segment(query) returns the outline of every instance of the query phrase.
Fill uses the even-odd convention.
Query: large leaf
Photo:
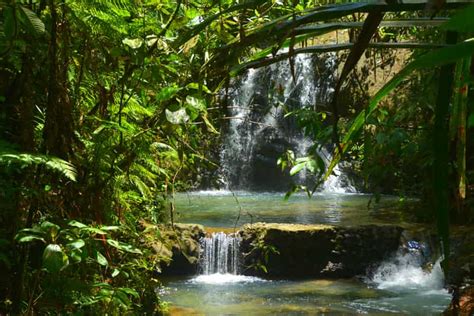
[[[21,13],[20,17],[24,20],[27,27],[30,32],[31,33],[38,36],[39,35],[45,34],[45,26],[43,22],[41,20],[34,12],[23,6],[20,6],[20,13]]]
[[[56,244],[49,244],[45,249],[43,253],[43,266],[48,272],[52,273],[56,273],[60,271],[66,267],[69,263],[68,257],[63,251],[60,245]]]
[[[461,10],[446,23],[443,26],[444,29],[449,30],[460,32],[474,32],[474,5],[472,5],[462,10]]]

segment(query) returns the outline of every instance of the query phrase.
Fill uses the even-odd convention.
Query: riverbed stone
[[[250,225],[245,225],[239,233],[242,237],[241,248],[243,255],[243,273],[271,277],[310,277],[333,278],[347,278],[362,274],[372,265],[383,260],[398,249],[402,231],[401,227],[389,225],[368,225],[348,227],[325,225],[313,225],[266,223],[257,223]]]

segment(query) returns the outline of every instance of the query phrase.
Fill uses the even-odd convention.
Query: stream
[[[233,270],[209,270],[209,260],[201,275],[189,277],[175,277],[164,280],[164,286],[159,290],[164,299],[172,304],[171,315],[269,315],[273,314],[294,315],[336,314],[341,315],[367,314],[372,315],[436,315],[442,312],[450,302],[451,295],[443,288],[443,275],[438,262],[428,272],[421,268],[420,253],[399,252],[376,267],[367,275],[351,279],[324,280],[318,279],[288,280],[269,280],[248,276],[240,275]],[[373,208],[366,208],[371,196],[360,194],[338,194],[320,193],[309,199],[304,195],[296,195],[284,202],[282,193],[260,193],[217,191],[203,191],[178,194],[175,201],[179,221],[198,223],[217,231],[223,230],[231,232],[236,222],[238,227],[246,223],[262,221],[269,222],[314,224],[321,223],[336,225],[380,224],[388,223],[409,226],[403,219],[397,203],[397,197],[384,196],[378,204],[373,203]],[[221,240],[217,246],[220,250],[224,244]],[[218,234],[214,234],[215,238],[223,238]],[[226,241],[225,246],[233,244]],[[236,266],[233,261],[229,266]],[[206,238],[210,246],[210,238]]]

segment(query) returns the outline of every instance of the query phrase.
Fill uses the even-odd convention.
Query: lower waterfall
[[[220,284],[262,281],[261,279],[254,277],[241,275],[239,274],[241,257],[240,248],[241,237],[235,234],[226,234],[222,232],[214,233],[208,237],[201,238],[201,257],[199,263],[199,267],[200,275],[194,278],[193,282],[197,283],[214,284]]]
[[[214,233],[209,237],[201,238],[202,255],[200,261],[200,270],[202,274],[207,275],[216,273],[227,274],[238,274],[239,266],[239,260],[240,254],[239,250],[241,238],[233,234],[228,235],[222,232]]]

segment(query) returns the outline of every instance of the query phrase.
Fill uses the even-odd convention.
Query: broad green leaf
[[[185,87],[189,89],[199,90],[197,91],[201,90],[206,93],[211,94],[213,94],[212,93],[206,85],[201,84],[201,85],[197,83],[190,83]]]
[[[120,274],[120,270],[116,269],[114,269],[111,275],[113,278],[119,275]]]
[[[96,253],[96,259],[99,264],[103,266],[107,266],[108,264],[108,262],[106,258],[98,251]]]
[[[121,291],[136,298],[140,297],[139,296],[138,292],[135,290],[131,288],[120,288]]]
[[[173,97],[182,89],[175,85],[173,85],[171,86],[165,87],[161,89],[158,93],[155,98],[158,102],[164,102],[169,100]]]
[[[111,239],[107,239],[107,243],[112,246],[120,250],[125,251],[130,253],[141,254],[142,254],[141,250],[129,244],[121,242]]]
[[[40,241],[44,243],[46,243],[45,239],[39,236],[29,235],[25,236],[23,236],[16,239],[18,242],[22,243],[31,242],[36,240]]]
[[[290,169],[290,175],[292,176],[298,173],[303,169],[305,168],[306,164],[306,162],[302,162],[300,163],[299,163],[294,166]]]
[[[451,17],[449,21],[442,25],[442,28],[449,30],[460,32],[468,33],[470,32],[474,32],[474,5],[471,5],[459,11],[452,17]]]
[[[57,273],[66,267],[69,263],[68,257],[63,251],[60,245],[56,244],[49,244],[45,249],[43,253],[43,266],[48,272],[53,273]]]
[[[80,228],[84,228],[88,226],[84,224],[75,220],[73,220],[68,223],[69,226]]]
[[[82,261],[82,251],[79,249],[72,249],[70,255],[70,257],[74,263],[78,263]]]
[[[98,228],[92,227],[86,226],[88,227],[82,228],[83,231],[87,231],[94,234],[103,235],[107,235],[107,232]]]
[[[40,226],[42,231],[47,232],[52,239],[54,240],[58,234],[60,230],[60,226],[57,225],[48,221],[43,221]]]
[[[45,33],[45,26],[41,19],[32,11],[27,8],[23,6],[20,6],[20,8],[21,16],[24,17],[27,27],[30,31],[32,33],[36,35],[41,35]]]
[[[78,239],[71,242],[66,245],[71,249],[79,249],[85,246],[85,244],[84,240],[80,239]]]

